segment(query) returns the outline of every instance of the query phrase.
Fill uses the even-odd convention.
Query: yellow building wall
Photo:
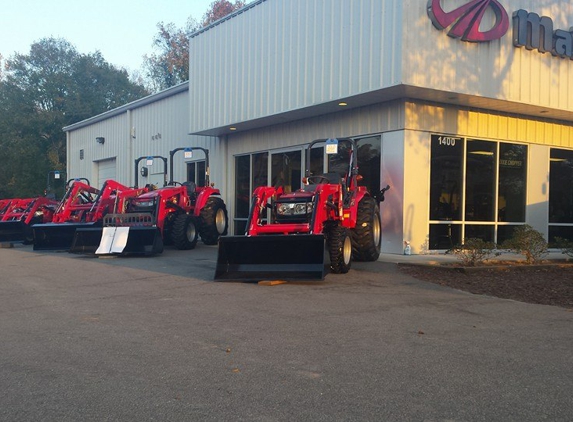
[[[489,140],[528,144],[529,155],[528,162],[526,222],[547,236],[549,187],[549,151],[551,147],[573,148],[573,127],[567,123],[535,120],[524,117],[506,115],[428,103],[420,103],[406,102],[405,108],[404,155],[403,208],[403,241],[411,242],[412,254],[428,253],[430,181],[430,138],[433,133]]]

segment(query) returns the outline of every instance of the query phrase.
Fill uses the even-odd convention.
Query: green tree
[[[115,108],[149,94],[144,88],[131,82],[126,71],[117,69],[105,61],[99,52],[87,55],[79,54],[71,44],[62,39],[46,38],[32,45],[28,54],[16,54],[5,61],[5,67],[0,77],[0,147],[2,153],[2,170],[0,174],[0,197],[34,196],[42,193],[46,185],[48,170],[65,170],[66,160],[66,141],[63,127]]]
[[[143,70],[149,90],[155,92],[163,90],[189,80],[189,40],[191,35],[198,30],[212,23],[245,6],[243,1],[237,0],[233,3],[227,0],[218,0],[211,3],[200,24],[190,16],[184,28],[180,29],[171,23],[167,24],[161,22],[157,24],[158,31],[153,40],[153,46],[156,51],[150,55],[144,56]]]
[[[174,24],[165,24],[162,22],[157,24],[158,32],[153,41],[153,45],[157,52],[144,57],[143,67],[149,90],[156,92],[166,89],[188,80],[189,76],[189,39],[191,34],[200,28],[194,19],[189,18],[185,28],[181,29],[176,28]]]

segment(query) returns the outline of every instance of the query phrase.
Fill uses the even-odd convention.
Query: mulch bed
[[[573,309],[573,264],[550,263],[543,265],[518,265],[512,263],[493,266],[469,267],[463,267],[451,265],[427,265],[399,264],[400,271],[421,280],[476,294],[485,295],[514,300],[529,303],[549,305]]]

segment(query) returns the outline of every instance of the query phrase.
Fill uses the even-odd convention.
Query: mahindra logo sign
[[[449,28],[448,35],[455,38],[459,38],[464,41],[475,42],[484,42],[499,39],[505,35],[509,27],[509,17],[503,6],[496,0],[472,0],[454,10],[447,12],[441,7],[441,0],[429,0],[427,8],[429,16],[435,27],[441,30]],[[484,15],[489,8],[493,12],[495,17],[495,22],[492,27],[483,32],[480,29]]]

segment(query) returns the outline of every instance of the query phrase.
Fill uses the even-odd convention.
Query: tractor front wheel
[[[195,248],[198,238],[198,233],[194,217],[188,214],[180,214],[175,219],[171,232],[171,239],[176,248],[182,250],[187,250]]]
[[[346,273],[350,270],[352,258],[352,244],[348,229],[338,225],[334,225],[330,230],[328,236],[328,247],[330,258],[330,268],[333,273],[340,274]]]
[[[351,230],[353,257],[356,261],[375,261],[380,257],[381,237],[380,211],[375,199],[371,197],[364,197],[358,205],[356,227]]]
[[[227,234],[228,226],[228,216],[226,207],[224,202],[222,199],[215,197],[210,197],[203,208],[200,212],[201,220],[200,235],[204,244],[209,245],[213,245],[217,244],[219,237]]]

